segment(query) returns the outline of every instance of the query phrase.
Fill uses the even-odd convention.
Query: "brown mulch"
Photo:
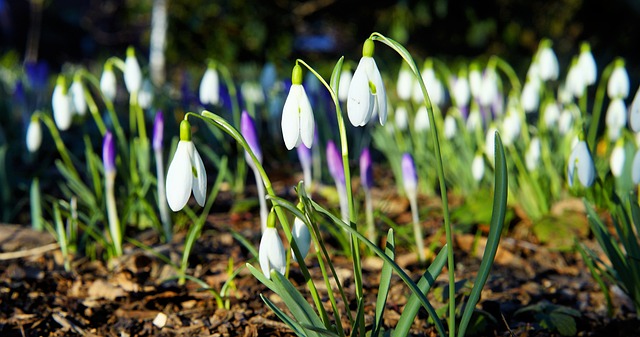
[[[161,244],[153,231],[136,234],[136,239],[154,248],[154,253],[129,244],[125,244],[125,256],[108,264],[81,257],[74,259],[70,273],[64,270],[62,256],[51,234],[32,231],[22,226],[0,225],[0,336],[293,336],[290,330],[267,308],[258,295],[262,293],[283,308],[283,303],[244,268],[232,282],[220,308],[214,294],[191,280],[179,285],[175,269],[156,256],[161,253],[177,265],[180,261],[185,233],[178,232],[170,244]],[[488,282],[484,289],[478,308],[487,312],[496,320],[479,334],[490,336],[558,336],[557,332],[542,328],[533,315],[515,315],[516,310],[532,304],[550,303],[578,310],[582,315],[576,319],[578,336],[640,336],[640,324],[627,300],[614,292],[615,315],[608,317],[604,296],[577,253],[556,251],[539,243],[533,238],[513,234],[528,231],[517,228],[528,224],[520,221],[503,240]],[[257,246],[259,242],[258,223],[251,213],[231,214],[221,213],[211,215],[190,257],[188,273],[204,282],[212,289],[219,291],[227,279],[230,258],[234,268],[241,268],[248,261],[257,264],[249,252],[233,238],[232,231],[238,232]],[[457,279],[474,279],[479,265],[483,239],[474,244],[474,234],[458,234],[456,245]],[[363,262],[366,311],[366,321],[370,322],[373,316],[381,263],[377,257],[364,257]],[[394,276],[385,313],[385,323],[389,328],[395,326],[410,293],[399,278]],[[417,263],[415,254],[398,244],[397,261],[416,280],[425,268]],[[351,297],[354,293],[352,267],[349,259],[338,255],[332,260]],[[429,324],[426,312],[422,310],[414,322],[411,333],[416,336],[436,336],[435,329]],[[436,308],[444,305],[435,293],[445,292],[446,283],[446,268],[429,297]],[[435,232],[439,221],[431,220],[423,224],[430,235],[427,246],[434,241],[439,246],[444,239]],[[326,294],[318,267],[312,258],[306,259],[320,292]],[[294,263],[289,279],[306,294],[302,278]],[[355,312],[355,301],[346,304]],[[406,211],[406,205],[399,205],[400,210]]]

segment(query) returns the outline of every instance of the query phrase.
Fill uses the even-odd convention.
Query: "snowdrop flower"
[[[482,86],[482,77],[478,63],[473,63],[470,65],[469,76],[469,85],[471,94],[474,99],[478,100],[479,98]]]
[[[559,118],[558,125],[558,130],[561,135],[564,135],[568,133],[571,129],[573,125],[574,116],[574,112],[577,107],[573,106],[573,110],[571,107],[565,107],[561,113]]]
[[[608,130],[607,134],[611,141],[616,141],[620,136],[621,131],[625,127],[627,118],[626,113],[626,108],[624,102],[621,98],[614,98],[610,103],[607,109],[606,114],[606,123]]]
[[[42,141],[42,130],[40,122],[38,117],[34,114],[31,118],[27,129],[26,140],[26,145],[29,152],[33,153],[37,151],[41,145]]]
[[[496,127],[492,126],[487,130],[487,132],[485,138],[485,152],[487,156],[491,162],[493,164],[495,153],[495,134],[497,131]]]
[[[56,85],[53,92],[52,99],[52,104],[53,114],[54,120],[58,128],[63,131],[67,130],[70,126],[72,121],[72,103],[68,93],[68,89],[66,87],[66,80],[63,75],[59,75],[57,79]]]
[[[395,109],[395,119],[394,117],[397,129],[401,131],[405,131],[408,127],[408,124],[409,114],[405,106],[400,106]]]
[[[363,126],[369,121],[372,116],[378,114],[381,126],[386,123],[387,115],[387,109],[386,92],[383,81],[374,59],[373,60],[374,44],[372,39],[367,39],[364,44],[363,49],[363,55],[355,71],[351,82],[349,88],[347,104],[347,111],[350,122],[355,126]]]
[[[107,61],[104,66],[104,69],[100,79],[100,89],[106,98],[112,101],[115,99],[117,90],[116,77],[114,72],[112,63]]]
[[[482,106],[486,107],[491,105],[495,100],[498,96],[497,77],[494,69],[486,69],[482,77],[482,82],[480,90],[479,101]]]
[[[416,171],[414,162],[412,156],[408,153],[404,153],[402,157],[401,165],[402,169],[404,189],[408,195],[414,195],[417,193],[418,181],[418,177]]]
[[[520,134],[521,128],[521,120],[518,112],[516,107],[510,107],[508,110],[506,115],[502,122],[502,126],[501,131],[502,136],[503,144],[507,146],[512,144]]]
[[[418,109],[414,120],[414,127],[417,132],[423,132],[428,131],[430,127],[430,123],[428,113],[428,111],[425,105],[421,105]]]
[[[142,76],[141,69],[137,60],[135,53],[135,49],[131,46],[127,48],[125,62],[124,79],[126,88],[130,94],[136,93],[141,89],[142,81]]]
[[[343,102],[347,101],[348,97],[349,90],[353,75],[351,71],[348,67],[344,67],[341,72],[338,91],[338,95],[339,101]]]
[[[311,241],[311,237],[310,232],[305,223],[299,217],[295,217],[293,226],[292,231],[292,237],[294,238],[303,259],[306,257],[310,248]],[[292,250],[292,257],[295,262],[299,262],[296,255]]]
[[[456,134],[457,130],[457,126],[455,118],[450,114],[447,114],[444,120],[444,135],[447,140],[449,140],[453,138]]]
[[[538,137],[532,138],[525,154],[525,162],[526,166],[529,171],[533,171],[537,168],[541,153],[541,145],[540,141]]]
[[[596,173],[594,163],[589,149],[587,144],[584,140],[580,140],[573,148],[569,158],[568,167],[568,182],[570,187],[573,187],[573,183],[576,171],[577,171],[577,178],[584,187],[589,187],[595,182]]]
[[[636,92],[629,111],[629,123],[632,130],[636,133],[640,132],[640,87]]]
[[[617,141],[611,153],[610,162],[609,162],[612,175],[617,178],[621,176],[624,167],[625,157],[624,144],[621,138],[619,141]]]
[[[484,172],[485,168],[484,159],[481,153],[476,153],[476,154],[472,162],[471,171],[472,171],[472,175],[475,181],[479,182],[482,178],[484,176]]]
[[[482,118],[479,107],[475,104],[473,104],[470,112],[466,122],[466,126],[468,131],[472,131],[482,127]]]
[[[545,125],[548,128],[554,128],[560,116],[560,109],[557,103],[551,100],[546,102],[544,108],[543,113]]]
[[[465,72],[462,69],[457,77],[455,77],[451,80],[452,84],[451,83],[452,90],[451,94],[455,99],[456,107],[460,108],[468,106],[471,95],[469,84],[465,76],[466,76]]]
[[[444,101],[444,89],[442,84],[436,76],[435,71],[433,67],[433,59],[427,59],[424,64],[422,69],[421,76],[427,90],[430,99],[432,104],[436,106],[441,106]],[[417,82],[413,87],[413,101],[418,104],[424,102],[424,97],[423,97],[420,85]]]
[[[207,179],[206,172],[203,162],[191,139],[191,129],[190,124],[185,118],[180,125],[180,140],[177,146],[174,156],[168,169],[166,184],[166,190],[167,200],[170,207],[174,212],[181,210],[186,204],[192,191],[197,203],[201,206],[204,206],[206,194]]]
[[[204,74],[201,80],[199,90],[199,97],[201,104],[210,104],[214,105],[219,103],[220,99],[219,94],[219,76],[215,64],[212,60],[208,65],[207,69]]]
[[[269,214],[269,218],[267,227],[263,233],[260,243],[258,253],[260,266],[264,275],[270,279],[271,270],[275,270],[281,274],[285,274],[286,264],[286,255],[282,241],[275,227],[275,214],[273,210]]]
[[[635,154],[634,157],[632,165],[632,179],[633,183],[637,185],[640,184],[640,149],[638,149]]]
[[[585,90],[588,83],[586,76],[587,76],[583,69],[580,65],[578,59],[574,58],[569,69],[565,82],[565,89],[569,91],[574,97],[578,98],[583,96]]]
[[[540,84],[538,79],[530,79],[526,81],[526,82],[522,90],[521,98],[522,106],[525,112],[529,113],[533,112],[537,110],[539,105],[539,92]]]
[[[412,72],[408,66],[403,62],[398,74],[397,85],[396,87],[398,98],[405,101],[410,99],[413,91],[412,88],[414,85],[414,77]],[[421,92],[419,96],[422,96]]]
[[[84,91],[80,76],[76,75],[70,88],[70,93],[75,111],[78,115],[83,116],[86,114],[87,106],[84,95]]]
[[[240,88],[242,95],[245,99],[245,101],[250,102],[254,104],[260,104],[264,103],[265,99],[264,94],[262,89],[258,83],[253,81],[246,81],[241,84],[241,88]]]
[[[559,73],[559,69],[558,60],[551,46],[551,40],[545,39],[540,42],[540,48],[538,54],[539,73],[540,79],[544,81],[551,80],[557,80]]]
[[[336,146],[334,142],[330,140],[327,144],[326,151],[327,163],[330,174],[336,182],[343,184],[345,183],[345,177],[343,164],[341,155]]]
[[[578,66],[581,70],[586,85],[591,85],[595,84],[597,76],[597,66],[594,58],[591,52],[590,45],[586,42],[581,43],[581,51],[578,58],[577,62]]]
[[[313,143],[315,123],[312,108],[302,83],[302,69],[297,63],[292,70],[292,84],[283,108],[281,125],[285,144],[288,150],[298,146],[302,143],[310,149]]]
[[[626,98],[629,93],[629,77],[627,72],[625,68],[625,62],[621,59],[617,59],[615,62],[614,69],[611,74],[608,81],[607,86],[607,92],[610,99],[621,98]]]

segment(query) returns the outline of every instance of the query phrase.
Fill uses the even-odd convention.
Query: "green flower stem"
[[[145,122],[144,117],[144,113],[143,109],[139,106],[138,101],[138,93],[137,91],[130,94],[130,114],[134,116],[137,120],[137,127],[138,135],[142,140],[144,142],[148,141]]]
[[[377,241],[376,232],[374,225],[373,208],[373,203],[371,191],[367,188],[364,188],[365,204],[365,212],[367,227],[367,236],[369,240],[374,243],[378,242]]]
[[[165,183],[165,178],[163,158],[162,151],[161,149],[155,149],[154,153],[156,165],[157,181],[158,205],[161,220],[163,227],[164,234],[166,242],[170,242],[172,237],[172,225],[166,197]]]
[[[110,233],[114,250],[116,256],[121,256],[123,252],[122,249],[122,239],[121,228],[117,212],[116,202],[114,192],[114,187],[116,172],[105,172],[105,183],[106,203],[107,211]]]
[[[222,64],[216,64],[220,74],[227,87],[229,94],[231,103],[233,120],[233,126],[239,128],[240,126],[240,120],[241,114],[240,107],[237,95],[237,88],[233,80],[230,72],[228,68]],[[241,194],[244,190],[246,172],[245,159],[243,155],[237,155],[237,165],[234,185],[236,194]],[[242,153],[242,149],[239,143],[238,146],[238,153]]]
[[[263,233],[267,226],[267,219],[269,212],[266,201],[266,197],[265,188],[264,184],[260,175],[260,173],[254,166],[253,171],[256,181],[256,185],[260,209],[261,228]]]
[[[98,108],[87,86],[83,86],[83,93],[85,101],[94,120],[102,137],[105,135],[107,130]],[[82,78],[86,78],[86,75],[83,74],[88,73],[83,70],[79,70],[77,74]]]
[[[40,112],[36,112],[33,116],[38,118],[46,125],[50,132],[62,160],[69,171],[79,181],[80,177],[62,140],[59,132],[54,122],[51,117],[47,115]]]
[[[448,199],[440,146],[437,126],[433,107],[425,85],[419,70],[413,59],[409,53],[403,46],[379,33],[376,32],[371,34],[370,38],[381,42],[390,47],[400,55],[410,67],[418,81],[420,85],[429,117],[430,125],[432,125],[431,132],[436,161],[435,165],[438,177],[440,187],[447,246],[448,279],[449,283],[449,318],[448,322],[449,332],[451,336],[455,335],[455,265],[453,247],[453,233],[448,206]]]
[[[535,197],[537,208],[539,215],[547,214],[549,210],[547,199],[544,195],[540,186],[538,180],[534,179],[528,171],[523,163],[519,153],[513,146],[509,146],[510,154],[514,164],[515,165],[520,177],[527,182],[532,186],[535,192]]]
[[[189,112],[184,117],[186,118],[191,115],[213,124],[221,129],[235,139],[244,151],[248,153],[261,177],[268,195],[276,198],[276,196],[269,178],[266,173],[263,167],[257,158],[249,145],[241,134],[223,118],[211,112],[204,110],[201,115]],[[329,321],[328,316],[321,300],[318,292],[312,280],[309,272],[305,264],[301,263],[299,265],[318,311],[321,313],[323,321],[328,329],[332,325]],[[287,239],[291,246],[297,256],[302,256],[298,247],[292,237],[292,231],[285,214],[280,207],[276,207],[275,210],[282,226]]]
[[[597,88],[595,100],[594,100],[592,116],[588,131],[586,140],[591,153],[595,153],[596,143],[596,138],[599,125],[602,108],[603,108],[604,98],[608,80],[615,67],[616,61],[615,59],[604,69]],[[587,119],[585,117],[587,111],[585,108],[582,112],[585,123]]]
[[[316,76],[329,92],[334,103],[336,111],[336,119],[338,124],[339,136],[341,143],[341,151],[345,180],[346,194],[349,212],[349,223],[352,228],[357,231],[357,221],[351,182],[349,163],[348,148],[346,129],[337,94],[325,80],[311,67],[302,60],[298,58],[295,62],[303,65]],[[353,259],[354,271],[354,276],[356,288],[356,297],[359,299],[363,297],[363,289],[362,276],[359,245],[357,238],[351,235],[351,247]],[[342,58],[337,62],[342,63]]]

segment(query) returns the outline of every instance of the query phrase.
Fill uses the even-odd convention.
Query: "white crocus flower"
[[[430,124],[427,107],[423,105],[418,108],[414,121],[414,127],[417,132],[423,132],[428,131],[430,127]]]
[[[447,115],[444,120],[444,134],[446,139],[449,140],[453,138],[456,135],[457,131],[457,124],[455,119],[451,114],[447,114]]]
[[[595,84],[597,76],[597,66],[594,58],[591,52],[589,44],[585,42],[581,46],[581,51],[578,58],[577,62],[578,66],[581,70],[586,85],[591,85]]]
[[[606,116],[605,120],[608,130],[608,136],[611,141],[616,141],[620,136],[622,130],[626,125],[627,120],[627,116],[626,107],[624,101],[620,98],[616,98],[610,102],[606,112]]]
[[[576,172],[577,170],[577,178],[584,187],[589,187],[594,183],[596,176],[595,166],[589,149],[587,144],[584,140],[580,140],[573,148],[569,158],[568,167],[568,182],[570,187],[572,187]]]
[[[409,114],[405,106],[400,106],[395,109],[395,111],[394,118],[397,129],[401,131],[405,131],[408,127],[409,119]]]
[[[383,81],[374,59],[373,60],[374,44],[372,39],[367,39],[364,44],[363,51],[363,55],[354,73],[349,89],[347,104],[347,111],[350,122],[355,126],[363,126],[369,121],[372,116],[378,114],[381,126],[386,123],[387,115],[387,110],[386,93]]]
[[[117,90],[116,78],[115,74],[113,70],[113,66],[111,62],[105,62],[104,69],[100,79],[100,89],[106,98],[112,101],[115,99]]]
[[[609,162],[612,175],[617,178],[621,176],[624,167],[625,157],[624,145],[622,139],[619,141],[617,141],[611,153],[610,162]]]
[[[526,166],[529,171],[533,171],[537,168],[541,153],[541,145],[540,140],[537,136],[531,139],[525,155],[525,162]]]
[[[72,84],[70,88],[70,92],[75,111],[78,115],[82,116],[86,115],[87,105],[84,95],[84,91],[83,86],[81,80],[79,76],[75,76]]]
[[[218,104],[220,100],[219,95],[219,76],[214,62],[210,62],[201,80],[199,90],[199,99],[202,104]]]
[[[294,223],[292,231],[292,237],[294,238],[303,259],[306,257],[310,248],[311,240],[311,236],[309,230],[304,222],[300,218],[296,217],[294,220]],[[292,257],[295,262],[299,262],[296,256],[292,249]]]
[[[414,78],[413,74],[409,68],[403,63],[400,69],[398,76],[396,89],[397,91],[398,98],[405,101],[410,99],[412,95],[412,88],[414,85]]]
[[[135,49],[132,47],[128,47],[126,53],[124,75],[125,86],[130,94],[136,93],[141,89],[142,83],[142,74],[141,69],[136,57],[135,53]]]
[[[29,124],[27,130],[26,141],[26,145],[29,152],[33,153],[37,151],[41,145],[42,141],[42,130],[39,118],[32,116]]]
[[[315,123],[312,108],[302,83],[302,69],[297,63],[292,70],[292,84],[283,108],[281,124],[284,141],[288,151],[298,146],[302,143],[308,148],[311,148],[313,143]]]
[[[167,201],[171,209],[176,212],[182,209],[186,204],[192,191],[197,203],[201,206],[204,206],[206,194],[207,180],[206,171],[202,160],[191,139],[191,134],[190,125],[187,120],[183,120],[180,125],[180,140],[177,146],[176,151],[167,172],[166,187],[166,191]]]
[[[345,67],[342,71],[340,77],[338,92],[338,97],[341,102],[345,102],[348,98],[348,94],[353,75],[350,69],[349,69]]]
[[[484,176],[484,172],[485,168],[484,159],[481,153],[477,153],[474,158],[472,162],[471,171],[472,171],[472,175],[475,181],[479,182],[482,178]]]
[[[258,253],[260,266],[264,275],[268,278],[270,277],[271,270],[275,270],[281,274],[285,274],[286,264],[286,255],[282,241],[275,227],[267,227],[263,233],[260,243]]]
[[[52,99],[52,103],[53,115],[56,125],[59,129],[63,131],[67,130],[70,126],[72,121],[72,103],[68,93],[68,89],[66,87],[66,80],[63,75],[58,75],[57,82],[53,92]]]
[[[629,93],[629,77],[622,59],[619,59],[615,61],[614,69],[611,74],[608,81],[607,86],[607,92],[610,99],[621,98],[626,98]]]

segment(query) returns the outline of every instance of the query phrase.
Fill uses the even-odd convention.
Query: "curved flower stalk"
[[[373,209],[373,203],[371,189],[373,186],[373,181],[372,162],[369,148],[365,147],[362,151],[359,158],[360,176],[360,180],[365,196],[365,212],[367,227],[367,236],[370,241],[375,243],[377,239],[376,236],[376,231],[374,226]]]
[[[589,149],[586,142],[584,140],[580,140],[573,148],[568,163],[568,182],[570,187],[573,187],[574,180],[577,172],[577,178],[584,187],[590,187],[594,183],[596,176],[596,172],[594,163]]]
[[[262,235],[259,247],[258,255],[261,269],[264,275],[270,280],[271,271],[274,270],[281,274],[284,274],[286,269],[286,253],[281,239],[275,226],[275,214],[272,210],[269,214],[267,226]]]
[[[420,262],[426,262],[426,254],[424,247],[422,228],[419,220],[417,199],[418,191],[418,179],[413,158],[409,153],[403,154],[401,163],[403,176],[403,183],[405,191],[409,200],[412,214],[413,225],[413,229],[415,237],[417,251]]]
[[[199,98],[202,105],[209,104],[216,105],[220,103],[219,88],[219,77],[215,61],[209,61],[207,68],[204,74],[200,83],[199,90]]]
[[[66,85],[66,80],[63,75],[59,75],[56,82],[52,97],[52,107],[54,120],[58,128],[62,131],[68,130],[72,122],[73,113],[72,112],[72,103]]]
[[[240,127],[242,135],[246,140],[258,161],[260,163],[262,163],[262,154],[258,137],[254,122],[252,118],[247,111],[243,111],[241,117]],[[264,233],[267,227],[267,223],[268,211],[265,197],[266,195],[264,187],[264,183],[256,166],[249,154],[245,150],[245,159],[254,172],[259,203],[260,207],[261,229]]]
[[[114,190],[114,186],[116,173],[115,158],[115,142],[111,132],[107,132],[104,137],[103,142],[103,161],[105,177],[105,183],[106,203],[110,234],[116,257],[122,255],[122,232],[118,216]]]
[[[347,104],[347,111],[350,122],[355,126],[365,126],[373,116],[378,115],[381,126],[385,124],[387,119],[387,109],[386,92],[383,81],[375,61],[372,56],[374,52],[374,41],[368,38],[363,45],[363,55],[354,73],[349,89]]]
[[[167,200],[170,207],[174,212],[181,210],[186,204],[192,192],[196,201],[200,206],[204,206],[207,186],[207,177],[205,168],[202,160],[191,139],[192,139],[190,123],[185,119],[180,123],[180,140],[168,170],[166,182],[166,190]]]
[[[165,179],[163,155],[162,152],[163,149],[164,119],[162,111],[158,111],[155,117],[153,127],[152,144],[156,165],[157,182],[158,204],[159,211],[164,233],[165,239],[169,243],[172,237],[172,227],[171,218],[169,213],[166,192],[166,187],[164,183]]]
[[[37,151],[40,147],[42,142],[42,130],[41,125],[39,119],[35,113],[30,119],[30,122],[27,129],[26,138],[26,146],[29,152],[33,153]]]
[[[297,63],[292,70],[292,84],[283,108],[282,119],[281,124],[284,141],[288,151],[303,143],[310,149],[313,144],[315,124],[312,108],[302,83],[302,69]]]
[[[329,140],[326,147],[327,164],[331,175],[334,180],[338,194],[340,203],[341,216],[343,221],[349,223],[349,207],[348,205],[349,201],[346,194],[346,186],[345,173],[343,169],[343,163],[339,152],[335,144],[332,140]]]

